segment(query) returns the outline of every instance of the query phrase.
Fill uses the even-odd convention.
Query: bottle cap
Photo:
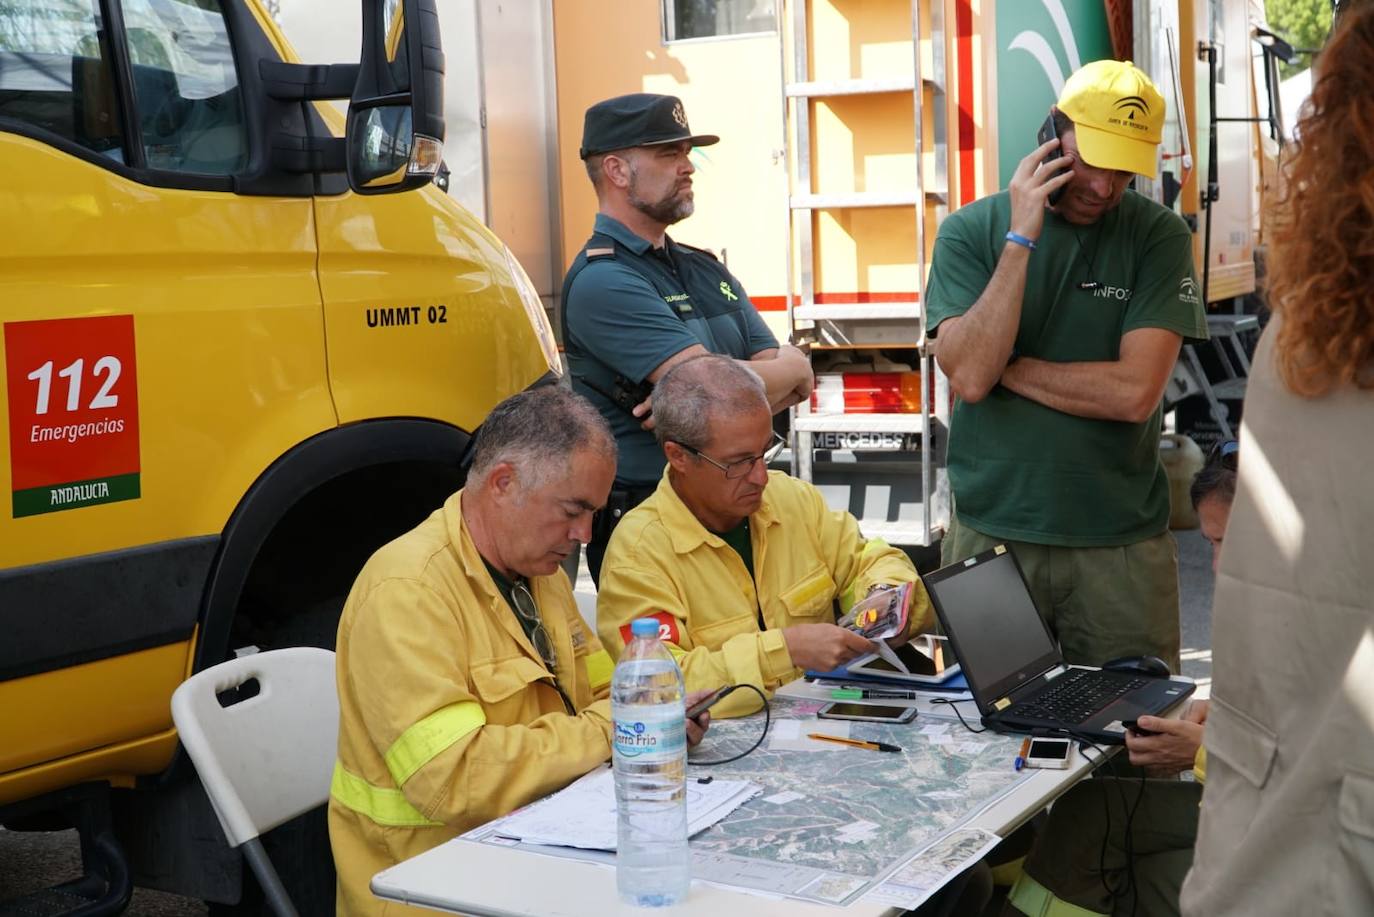
[[[660,629],[660,622],[655,618],[640,618],[634,620],[631,625],[631,634],[635,637],[654,637],[658,636]]]

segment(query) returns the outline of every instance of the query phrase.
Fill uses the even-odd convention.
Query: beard
[[[667,225],[672,225],[690,216],[694,211],[694,202],[691,197],[683,195],[687,189],[677,188],[656,201],[645,200],[638,193],[637,173],[632,167],[630,185],[628,191],[628,202],[642,213],[657,222]]]

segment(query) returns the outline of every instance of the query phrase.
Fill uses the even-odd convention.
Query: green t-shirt
[[[513,615],[522,628],[527,638],[533,643],[534,622],[528,621],[517,612],[513,595],[514,582],[506,577],[484,558],[483,563],[501,595],[511,610]]]
[[[958,517],[969,526],[994,537],[1053,545],[1106,546],[1130,544],[1166,531],[1169,514],[1168,483],[1158,452],[1162,409],[1142,423],[1089,419],[1060,412],[998,386],[976,405],[956,400],[948,450],[948,468]],[[1207,339],[1205,314],[1194,275],[1191,232],[1177,214],[1129,190],[1119,205],[1092,226],[1077,227],[1049,211],[1036,250],[1030,255],[1016,353],[1055,362],[1115,361],[1124,333],[1146,327],[1169,329],[1191,340]],[[943,221],[935,245],[926,299],[928,333],[935,337],[940,322],[969,310],[992,278],[1010,222],[1010,195],[1003,191],[960,209]],[[1080,290],[1083,281],[1097,281],[1098,289]]]
[[[730,547],[739,555],[751,579],[754,577],[754,572],[751,537],[748,517],[745,517],[737,526],[727,532],[719,532],[715,533]]]

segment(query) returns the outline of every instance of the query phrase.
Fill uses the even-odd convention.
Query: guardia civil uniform
[[[602,557],[612,530],[623,515],[651,494],[664,466],[664,455],[653,435],[631,411],[650,394],[649,377],[660,365],[681,352],[699,346],[710,352],[746,361],[777,350],[778,344],[738,279],[711,252],[680,243],[667,236],[659,247],[607,213],[598,213],[591,237],[574,259],[562,283],[562,332],[573,390],[591,401],[607,420],[617,444],[616,480],[604,511],[599,513],[586,556],[592,577],[599,585]],[[634,93],[600,101],[585,111],[581,159],[606,153],[685,142],[697,148],[717,143],[718,135],[692,133],[681,100],[668,94]]]
[[[373,874],[557,789],[609,758],[611,660],[581,620],[565,573],[531,579],[529,586],[556,653],[556,671],[550,673],[486,568],[461,514],[461,490],[415,529],[380,549],[364,567],[345,604],[337,639],[337,682],[340,705],[339,749],[328,812],[331,842],[338,873],[339,914],[407,913],[410,909],[380,901],[368,889]]]
[[[875,585],[915,582],[908,633],[926,629],[932,620],[931,605],[907,555],[879,540],[865,541],[852,514],[829,509],[817,488],[779,472],[770,472],[760,508],[748,518],[753,576],[736,550],[702,525],[676,494],[666,471],[654,493],[625,517],[613,535],[606,555],[598,599],[597,630],[607,650],[617,657],[628,639],[628,623],[646,615],[660,619],[660,631],[683,670],[687,692],[746,682],[769,692],[802,674],[788,652],[781,629],[796,624],[835,623],[837,603],[844,610]],[[758,707],[758,698],[750,692],[736,692],[712,709],[715,716],[740,715]]]

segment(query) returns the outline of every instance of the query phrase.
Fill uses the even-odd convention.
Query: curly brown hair
[[[1315,398],[1342,384],[1374,389],[1374,43],[1374,4],[1362,4],[1345,13],[1313,70],[1317,78],[1297,125],[1297,152],[1285,166],[1285,190],[1274,214],[1274,231],[1267,289],[1270,306],[1283,317],[1276,344],[1278,366],[1284,382],[1295,394]]]

